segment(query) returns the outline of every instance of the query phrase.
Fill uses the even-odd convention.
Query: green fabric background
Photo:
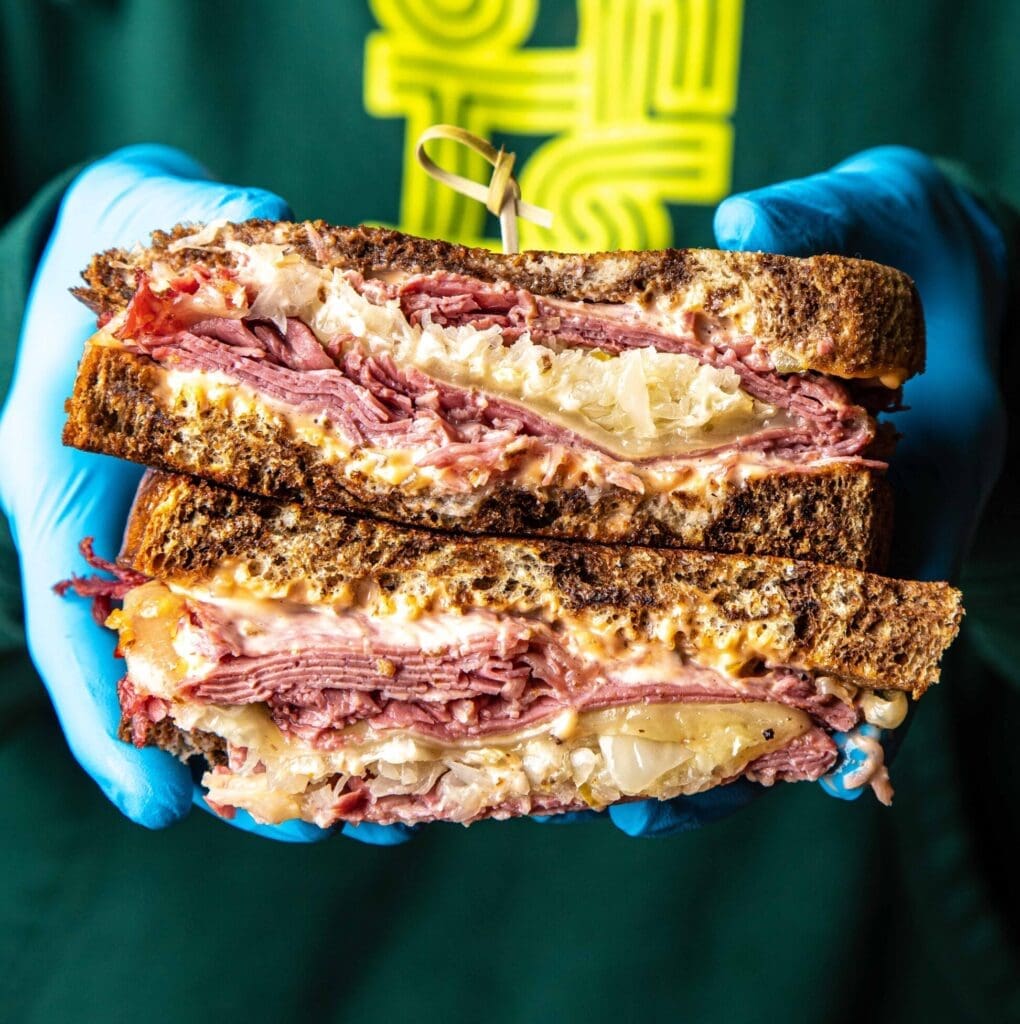
[[[16,577],[8,540],[0,552],[0,777],[5,797],[0,828],[0,1018],[19,1022],[231,1020],[681,1020],[698,1022],[1020,1020],[1013,851],[1020,840],[1012,758],[1020,707],[1012,667],[1018,642],[1014,487],[1005,486],[979,540],[964,590],[971,617],[940,688],[922,704],[896,770],[897,804],[888,812],[869,799],[845,806],[810,786],[778,788],[743,813],[701,832],[660,841],[631,841],[602,823],[567,828],[523,822],[430,828],[405,847],[383,851],[340,839],[313,847],[287,847],[241,835],[199,812],[166,833],[149,833],[120,818],[68,754],[41,686],[20,646]],[[297,213],[347,222],[395,219],[403,122],[367,118],[361,106],[363,39],[374,23],[364,4],[126,0],[0,0],[0,216],[9,221],[0,238],[0,378],[9,374],[25,292],[68,167],[125,143],[156,139],[189,149],[224,179],[270,187],[289,199]],[[746,188],[820,169],[869,144],[903,142],[960,161],[986,186],[1020,202],[1020,99],[1013,40],[1020,37],[1020,5],[994,1],[966,10],[951,2],[749,2],[745,9],[733,187]],[[576,33],[575,6],[545,0],[534,42],[569,46]],[[673,209],[677,243],[710,244],[710,207]],[[978,649],[1005,673],[981,666]]]

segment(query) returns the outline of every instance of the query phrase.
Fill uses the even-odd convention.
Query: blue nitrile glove
[[[285,218],[291,214],[286,203],[273,193],[218,184],[190,156],[163,146],[145,145],[121,150],[86,169],[69,187],[36,275],[23,323],[15,374],[0,424],[0,497],[20,553],[28,648],[49,692],[72,752],[110,800],[129,818],[150,828],[163,827],[185,817],[194,801],[205,806],[186,766],[157,749],[137,749],[116,739],[119,711],[115,688],[124,664],[113,657],[115,637],[93,621],[88,600],[58,598],[52,586],[72,573],[90,573],[77,550],[82,537],[94,536],[96,553],[111,559],[119,551],[122,529],[142,469],[112,458],[62,447],[63,403],[71,392],[77,363],[95,324],[95,316],[68,293],[94,252],[145,241],[153,229],[214,219]],[[231,823],[240,828],[285,841],[312,841],[330,834],[302,821],[262,827],[240,811]],[[404,840],[407,831],[363,824],[343,831],[365,841],[387,845]]]
[[[895,266],[913,277],[921,295],[927,326],[927,366],[925,374],[905,384],[904,401],[911,408],[891,418],[902,437],[889,472],[897,496],[893,575],[922,579],[952,579],[958,572],[987,497],[1001,470],[1005,438],[1005,411],[997,385],[998,352],[1007,281],[1006,240],[984,208],[921,153],[900,147],[881,147],[853,156],[828,172],[731,197],[719,206],[714,222],[718,244],[725,249],[758,250],[801,256],[828,252],[864,258]],[[615,824],[631,835],[666,834],[691,828],[691,807],[707,814],[726,793],[726,788],[690,798],[619,806],[609,810]],[[825,785],[826,792],[852,800],[864,789],[847,790],[840,781],[853,764],[840,765]],[[903,727],[890,735],[899,740]]]

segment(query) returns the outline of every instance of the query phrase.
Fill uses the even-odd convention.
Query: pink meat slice
[[[129,590],[148,581],[148,577],[102,558],[94,553],[93,547],[94,537],[88,536],[80,542],[79,549],[86,562],[97,573],[82,577],[74,575],[55,584],[53,589],[61,598],[70,590],[80,597],[92,598],[92,614],[98,625],[104,625],[113,608],[113,600],[122,600]],[[111,579],[99,574],[107,574]]]
[[[677,666],[668,679],[624,683],[611,666],[584,662],[571,654],[549,626],[506,616],[473,628],[434,651],[425,652],[413,642],[359,632],[323,634],[295,619],[286,632],[286,649],[251,652],[221,612],[201,602],[189,601],[189,618],[200,626],[204,655],[216,661],[213,671],[181,688],[181,697],[214,704],[265,704],[279,728],[324,749],[334,749],[344,743],[344,728],[366,720],[376,732],[403,728],[442,741],[496,735],[549,720],[566,709],[592,711],[628,703],[769,701],[800,709],[830,728],[845,730],[856,724],[858,712],[832,695],[819,693],[810,674],[790,668],[773,668],[758,676],[735,680],[690,663]]]
[[[354,347],[339,355],[332,368],[298,369],[275,362],[271,350],[224,342],[223,324],[207,322],[169,336],[134,338],[137,345],[160,364],[174,369],[224,373],[270,399],[309,414],[327,416],[331,426],[351,445],[422,448],[427,453],[420,463],[441,466],[459,466],[464,457],[478,459],[488,468],[500,468],[513,453],[547,454],[557,445],[600,453],[609,462],[613,457],[588,439],[511,402],[435,380],[417,370],[400,368],[389,357],[367,355]],[[804,395],[813,390],[825,391],[826,384],[794,378],[795,383],[766,399],[778,405],[795,406],[805,424],[766,429],[729,443],[694,451],[689,456],[745,451],[769,453],[791,460],[858,456],[874,437],[870,419],[854,406],[839,406],[833,412],[816,402],[808,418]],[[233,335],[242,321],[226,320]],[[650,462],[676,461],[675,456],[639,461]],[[260,334],[269,335],[271,329],[261,324]],[[254,343],[260,341],[254,331],[247,328]]]
[[[567,800],[548,794],[517,796],[472,815],[461,812],[457,806],[445,799],[438,782],[426,793],[374,796],[363,778],[350,777],[336,796],[325,790],[316,818],[324,828],[344,820],[356,824],[364,821],[382,824],[402,823],[413,824],[442,818],[466,823],[488,817],[500,819],[530,814],[557,814],[587,808],[581,799]],[[814,781],[831,769],[838,755],[834,741],[821,727],[815,727],[781,749],[762,756],[750,764],[744,773],[747,778],[769,786],[780,781]],[[126,678],[117,687],[129,733],[137,746],[145,745],[150,723],[161,722],[169,712],[167,702],[140,694]],[[233,815],[233,808],[215,806],[214,810],[228,817]]]
[[[362,779],[351,777],[339,795],[324,806],[318,823],[325,828],[342,821],[357,824],[364,822],[383,824],[417,824],[440,819],[467,824],[487,818],[500,820],[527,815],[546,815],[586,810],[588,806],[579,798],[570,802],[548,794],[533,794],[513,797],[499,804],[484,808],[482,813],[471,815],[459,813],[457,807],[444,799],[438,784],[429,792],[422,794],[390,795],[375,797]]]
[[[744,774],[760,784],[816,779],[832,768],[838,753],[828,730],[848,731],[857,722],[859,713],[830,694],[820,694],[808,673],[786,668],[773,669],[753,678],[733,680],[694,665],[683,665],[669,681],[635,684],[614,679],[611,665],[600,670],[580,665],[547,628],[532,622],[500,619],[494,629],[478,628],[428,655],[418,647],[359,635],[303,643],[300,629],[288,636],[289,650],[251,656],[221,610],[189,601],[189,618],[207,634],[204,650],[219,663],[210,675],[185,687],[180,696],[222,704],[264,704],[281,729],[324,749],[337,749],[344,741],[340,729],[362,721],[379,733],[398,728],[448,743],[467,737],[496,736],[549,720],[567,708],[587,711],[633,703],[770,701],[805,710],[815,723],[810,730],[781,749],[754,760]],[[316,817],[323,825],[338,821],[413,822],[443,818],[468,821],[475,812],[460,809],[437,783],[426,793],[376,796],[356,777],[335,797],[327,788]],[[126,678],[118,689],[126,725],[136,743],[144,743],[151,722],[159,722],[168,712],[166,701],[144,695]],[[530,794],[486,809],[474,817],[504,817],[581,809],[581,802]]]
[[[832,737],[818,725],[780,749],[761,756],[750,764],[745,772],[746,778],[770,787],[777,781],[794,781],[817,780],[834,766],[838,756],[838,749]]]
[[[223,373],[273,400],[323,418],[350,444],[417,449],[421,464],[453,469],[465,487],[470,470],[509,471],[515,458],[533,454],[549,458],[551,474],[566,449],[592,451],[611,467],[618,461],[589,440],[507,400],[441,382],[414,369],[399,367],[389,357],[368,355],[344,335],[323,346],[301,320],[288,318],[283,328],[270,320],[213,318],[169,334],[142,335],[128,341],[161,364],[179,369]],[[748,451],[795,461],[858,457],[874,439],[874,422],[839,383],[817,374],[777,375],[751,340],[700,327],[692,320],[688,334],[671,334],[628,321],[624,314],[611,315],[454,275],[439,274],[411,279],[397,290],[403,310],[413,324],[427,318],[444,325],[498,326],[509,343],[527,329],[535,341],[566,345],[588,345],[611,351],[654,345],[662,351],[686,352],[713,366],[733,368],[750,394],[796,415],[800,423],[762,430],[739,440],[693,452],[688,457]],[[380,289],[378,282],[360,283],[365,296],[381,301],[395,289]],[[610,481],[631,489],[641,486],[623,473]]]

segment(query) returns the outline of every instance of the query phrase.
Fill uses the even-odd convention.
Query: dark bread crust
[[[777,358],[776,365],[783,372],[808,369],[845,378],[898,374],[907,377],[923,370],[925,334],[920,300],[911,279],[898,270],[868,261],[832,255],[797,258],[773,254],[692,249],[584,254],[563,254],[537,251],[506,255],[369,227],[335,227],[320,221],[295,223],[256,220],[221,227],[212,245],[229,238],[249,244],[271,241],[285,244],[315,263],[367,272],[393,269],[416,273],[445,270],[512,284],[540,295],[599,302],[648,301],[663,295],[682,296],[704,289],[698,305],[709,316],[724,318],[750,309],[754,336]],[[83,274],[87,286],[74,293],[97,313],[115,313],[126,307],[135,289],[135,270],[149,268],[156,259],[176,269],[193,262],[231,264],[236,255],[185,248],[169,251],[170,244],[195,232],[195,225],[180,225],[169,232],[154,232],[149,249],[113,250],[96,255]]]
[[[938,679],[938,660],[956,634],[962,613],[960,593],[947,584],[896,580],[852,570],[787,559],[738,556],[689,551],[484,537],[463,539],[243,495],[183,476],[153,473],[140,488],[127,528],[120,561],[139,572],[189,585],[202,584],[226,562],[245,565],[251,579],[279,586],[312,587],[321,602],[348,601],[352,593],[377,593],[427,606],[542,616],[557,601],[558,614],[596,613],[630,642],[646,640],[665,614],[680,624],[679,646],[692,654],[705,639],[724,639],[743,629],[770,630],[778,664],[798,666],[867,687],[908,690],[917,696]]]
[[[125,742],[140,746],[156,746],[185,761],[201,756],[208,768],[228,764],[227,742],[216,734],[201,730],[187,731],[176,725],[169,716],[158,722],[149,721],[145,723],[144,739],[141,744],[136,743],[135,722],[129,717],[123,717],[118,730],[118,738]]]
[[[594,503],[579,489],[545,488],[543,496],[505,483],[480,500],[477,494],[437,495],[428,491],[413,494],[371,482],[341,477],[315,447],[294,437],[289,430],[254,412],[243,413],[212,405],[190,410],[187,417],[166,411],[156,398],[164,371],[147,357],[109,346],[88,345],[81,364],[63,436],[64,443],[172,471],[188,472],[243,490],[332,509],[458,532],[548,536],[796,557],[881,571],[888,562],[892,504],[890,487],[881,472],[854,465],[839,464],[818,470],[780,472],[693,492],[641,495],[607,484]]]

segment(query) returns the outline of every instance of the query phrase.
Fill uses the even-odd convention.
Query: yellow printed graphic
[[[485,207],[439,184],[420,170],[413,155],[416,138],[433,123],[456,124],[484,137],[522,135],[548,137],[517,171],[524,199],[554,212],[552,231],[521,224],[522,247],[576,250],[665,247],[673,243],[669,204],[713,204],[729,192],[733,141],[732,116],[736,103],[742,0],[577,0],[578,31],[575,47],[553,48],[528,45],[538,12],[538,0],[369,0],[381,28],[366,40],[365,107],[372,116],[406,119],[399,227],[408,232],[475,244],[496,245],[485,237]],[[485,162],[463,147],[440,141],[428,149],[440,165],[460,175],[488,181]]]

